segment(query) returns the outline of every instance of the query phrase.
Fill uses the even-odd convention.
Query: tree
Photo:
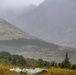
[[[11,55],[8,57],[9,62],[10,61],[12,60]]]
[[[71,68],[71,62],[70,62],[68,57],[68,53],[66,53],[64,61],[61,63],[61,67],[64,68]]]
[[[51,61],[51,66],[56,67],[59,65],[54,61],[52,63]]]
[[[26,64],[26,62],[25,57],[24,59],[22,55],[21,54],[19,61],[19,62],[21,66],[25,66]]]
[[[44,61],[42,59],[38,59],[38,62],[37,62],[39,66],[39,67],[43,67],[44,65]]]
[[[16,63],[16,58],[13,58],[12,63],[14,66]]]
[[[50,65],[51,64],[47,61],[44,61],[44,65],[45,67],[49,67]]]
[[[74,63],[71,68],[71,69],[76,70],[76,65]]]

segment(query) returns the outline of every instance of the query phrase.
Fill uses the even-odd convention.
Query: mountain
[[[39,38],[47,41],[50,42],[64,46],[72,47],[76,48],[76,20],[75,22],[76,18],[76,1],[74,0],[45,0],[44,2],[37,7],[30,11],[26,14],[26,13],[20,16],[12,22],[14,23],[12,24],[18,25],[16,26],[20,25],[18,26],[23,25],[20,28],[26,32],[27,32]]]
[[[34,37],[22,31],[18,28],[9,23],[2,19],[0,19],[0,51],[4,51],[9,52],[12,54],[14,54],[12,53],[22,55],[26,58],[31,58],[40,59],[38,58],[50,61],[55,61],[59,62],[63,60],[66,52],[70,53],[69,54],[69,56],[72,62],[74,63],[76,60],[76,58],[73,57],[76,57],[76,49],[68,47],[60,46],[59,46],[55,44],[46,42],[40,39]]]
[[[0,12],[0,18],[2,18],[8,21],[8,22],[12,22],[14,19],[18,18],[18,16],[22,15],[22,14],[29,12],[31,10],[36,7],[36,6],[32,4],[27,6],[23,6],[22,4],[21,6],[18,5],[15,7],[15,6],[9,6],[10,4],[7,5],[7,3],[3,2],[2,5],[0,5],[0,10],[1,12]],[[4,6],[4,4],[6,5]],[[8,6],[9,6],[9,7]]]
[[[2,19],[0,19],[0,40],[7,40],[20,39],[30,39],[35,38],[26,33],[22,31],[16,27],[10,24],[4,20]]]

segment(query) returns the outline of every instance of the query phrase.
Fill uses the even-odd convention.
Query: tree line
[[[42,59],[36,59],[38,60],[34,59],[27,58],[25,59],[22,55],[10,54],[9,52],[5,52],[4,51],[0,52],[0,64],[7,64],[11,65],[22,66],[35,67],[55,67],[64,68],[76,70],[76,65],[71,63],[69,60],[68,53],[65,54],[65,58],[64,59],[61,63],[57,63],[54,61],[51,62],[45,61]]]

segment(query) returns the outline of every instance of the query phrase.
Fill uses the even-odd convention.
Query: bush
[[[0,71],[1,75],[5,74],[4,73],[9,71],[9,69],[5,67],[0,67]]]
[[[71,68],[71,69],[76,70],[76,65],[74,63]]]

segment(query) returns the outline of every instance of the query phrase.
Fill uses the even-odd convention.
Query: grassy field
[[[44,68],[48,70],[48,72],[44,72],[36,74],[32,74],[35,75],[76,75],[76,70],[63,69],[50,67],[51,68]],[[10,72],[9,69],[12,68],[17,68],[19,66],[12,66],[8,65],[10,66],[6,65],[0,65],[0,75],[29,75],[27,74],[20,73]],[[19,67],[22,68],[24,67]]]

